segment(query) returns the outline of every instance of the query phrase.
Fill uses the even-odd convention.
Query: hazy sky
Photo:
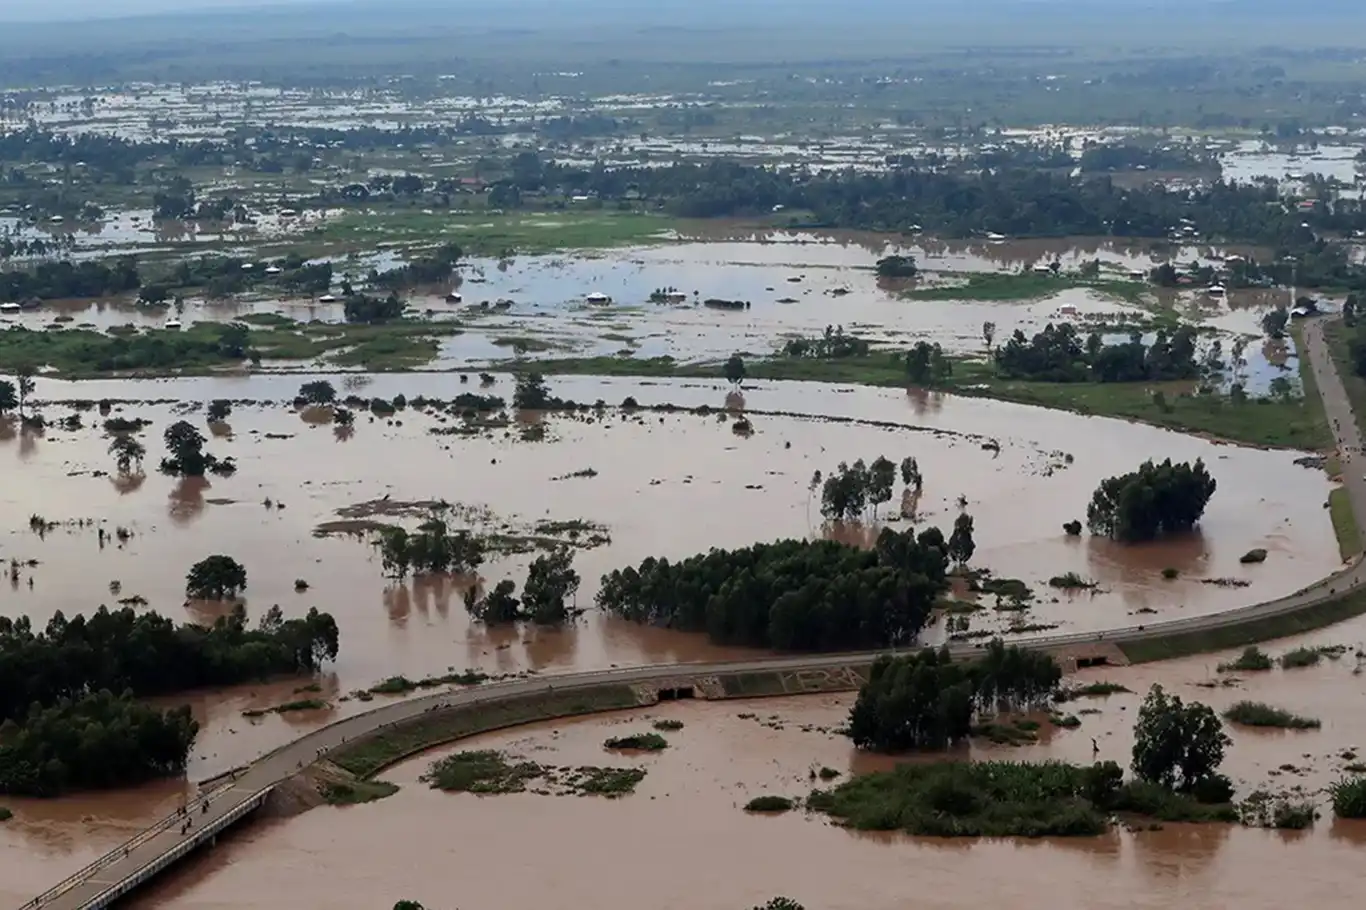
[[[0,0],[0,21],[40,21],[103,18],[173,11],[185,12],[236,7],[256,7],[319,2],[316,0]]]

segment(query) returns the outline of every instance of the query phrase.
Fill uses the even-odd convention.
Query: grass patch
[[[1366,378],[1356,374],[1350,350],[1350,343],[1353,331],[1339,319],[1324,323],[1323,331],[1329,352],[1348,397],[1359,431],[1366,435]],[[1296,339],[1298,346],[1299,336],[1295,335]]]
[[[398,371],[422,366],[434,360],[439,353],[440,345],[436,338],[407,335],[388,335],[365,340],[354,346],[340,351],[330,358],[332,363],[345,367],[358,367],[374,371]]]
[[[1319,648],[1301,647],[1287,652],[1279,658],[1279,663],[1283,669],[1303,668],[1317,665],[1321,662],[1323,655]]]
[[[1062,687],[1055,696],[1055,701],[1062,703],[1084,697],[1105,697],[1113,694],[1126,693],[1132,693],[1130,689],[1123,685],[1107,681],[1100,681],[1080,686]]]
[[[1051,587],[1064,590],[1093,589],[1097,587],[1097,583],[1086,579],[1073,572],[1068,572],[1063,575],[1050,577],[1048,583]]]
[[[318,239],[329,245],[385,244],[414,245],[455,241],[468,252],[496,256],[511,252],[526,254],[568,250],[597,249],[626,245],[668,241],[672,235],[686,235],[692,230],[690,223],[660,215],[600,210],[537,212],[438,211],[430,214],[410,209],[348,212],[321,225]]]
[[[987,739],[994,744],[1015,746],[1033,743],[1037,741],[1036,731],[1039,726],[1037,722],[1031,721],[1032,727],[1020,722],[1009,724],[991,721],[987,721],[971,726],[970,735]]]
[[[1258,727],[1271,727],[1285,729],[1317,729],[1322,725],[1318,719],[1300,716],[1264,703],[1243,700],[1236,703],[1223,713],[1224,718],[1236,724]]]
[[[658,731],[674,732],[684,728],[684,722],[672,719],[662,719],[654,722],[652,726]]]
[[[1060,728],[1069,729],[1077,728],[1081,726],[1081,720],[1075,715],[1065,715],[1058,713],[1050,713],[1049,720],[1052,725]]]
[[[319,699],[302,699],[288,702],[265,709],[243,711],[242,716],[246,718],[258,718],[270,714],[278,714],[296,711],[325,709],[331,707],[326,701]]]
[[[657,733],[644,733],[606,739],[604,743],[604,748],[616,750],[660,751],[668,747],[669,743],[665,738]]]
[[[1134,281],[1082,279],[1076,276],[1033,273],[976,272],[967,274],[966,279],[959,283],[912,289],[901,294],[905,300],[1028,300],[1044,298],[1072,288],[1090,288],[1100,293],[1136,303],[1144,298],[1148,289],[1146,283]]]
[[[1366,819],[1366,776],[1341,780],[1331,785],[1329,789],[1335,814],[1340,818]]]
[[[826,766],[822,766],[816,775],[823,781],[827,781],[832,780],[841,776],[841,772],[833,768]]]
[[[487,681],[491,678],[488,674],[475,670],[467,670],[457,673],[453,673],[440,676],[426,677],[416,681],[411,680],[401,675],[390,677],[363,691],[372,695],[392,695],[403,694],[422,689],[434,688],[444,685],[463,685],[468,686],[477,685]]]
[[[1267,671],[1273,668],[1274,662],[1272,658],[1255,646],[1249,646],[1234,661],[1218,664],[1217,672],[1250,672]]]
[[[1345,562],[1361,552],[1361,536],[1351,504],[1349,493],[1345,487],[1339,487],[1330,492],[1328,501],[1330,515],[1338,544],[1341,558]]]
[[[476,704],[427,713],[402,724],[344,744],[327,756],[333,763],[363,779],[394,763],[433,746],[481,733],[532,722],[638,706],[637,696],[629,686],[611,685],[601,687],[513,699],[492,704]]]
[[[745,812],[779,813],[791,811],[795,806],[794,800],[786,797],[770,795],[764,795],[751,799],[744,807]]]
[[[433,788],[451,792],[467,792],[481,794],[499,794],[525,791],[528,782],[543,776],[544,768],[535,762],[509,762],[503,753],[491,749],[455,753],[433,764],[421,780]]]
[[[1287,614],[1260,618],[1195,632],[1179,633],[1138,641],[1116,643],[1132,664],[1224,650],[1294,635],[1322,628],[1366,612],[1366,591],[1359,590],[1347,592],[1331,600]]]
[[[391,783],[380,781],[323,781],[318,790],[329,805],[353,805],[366,803],[385,798],[399,791],[399,787]]]

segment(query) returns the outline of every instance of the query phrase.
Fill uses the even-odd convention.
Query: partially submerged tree
[[[521,602],[515,595],[516,585],[513,581],[504,579],[480,597],[476,588],[472,586],[466,590],[464,600],[467,611],[475,619],[490,625],[499,625],[517,622],[526,618]]]
[[[19,404],[15,384],[7,380],[0,380],[0,415],[17,408]]]
[[[247,577],[245,568],[233,558],[221,554],[208,557],[194,565],[186,576],[186,593],[188,597],[200,599],[223,599],[235,596],[247,586]]]
[[[1232,741],[1224,731],[1221,719],[1209,706],[1199,703],[1183,704],[1179,696],[1168,696],[1160,685],[1153,685],[1139,710],[1132,752],[1132,769],[1138,777],[1171,789],[1190,791],[1210,783],[1216,776],[1223,759],[1225,747]]]
[[[733,385],[737,385],[741,384],[747,375],[745,363],[739,353],[734,353],[727,360],[723,366],[723,374],[727,380]]]
[[[126,475],[130,473],[132,465],[136,463],[140,471],[146,452],[142,443],[133,436],[125,434],[116,434],[112,439],[108,449],[109,453],[115,457],[118,473]]]
[[[949,557],[960,566],[964,566],[971,558],[975,550],[975,543],[973,537],[974,524],[971,516],[963,512],[956,518],[953,530],[947,543]]]
[[[203,476],[210,462],[202,450],[206,439],[195,426],[182,419],[166,428],[163,439],[170,454],[161,461],[161,470],[166,473],[190,477]]]
[[[913,457],[907,456],[900,464],[899,469],[903,484],[913,489],[915,493],[920,493],[923,485],[923,478],[919,468],[917,460]]]
[[[207,420],[211,422],[221,422],[227,419],[230,415],[232,410],[232,406],[230,401],[226,399],[214,399],[208,406],[206,413]]]
[[[520,410],[544,410],[552,406],[554,401],[549,392],[543,374],[531,372],[518,376],[513,398],[513,406]]]
[[[868,470],[868,499],[873,507],[874,518],[876,519],[878,506],[891,500],[897,472],[897,466],[884,456],[880,456],[873,461]]]
[[[1201,461],[1175,464],[1168,458],[1160,464],[1149,461],[1143,463],[1137,471],[1105,479],[1095,491],[1087,511],[1087,521],[1092,533],[1127,542],[1152,540],[1160,536],[1190,531],[1198,522],[1218,485]]]
[[[580,583],[580,576],[572,567],[573,551],[566,547],[549,554],[540,556],[531,563],[522,596],[523,606],[533,621],[543,624],[561,624],[579,612],[565,602],[574,596]]]
[[[386,528],[381,532],[379,543],[385,574],[402,579],[411,571],[421,574],[464,574],[472,572],[483,562],[484,549],[480,541],[465,530],[451,531],[443,518],[433,514],[412,534],[399,527]]]
[[[331,382],[326,380],[314,380],[301,385],[297,398],[307,404],[318,405],[330,404],[336,400],[336,393],[335,388]]]

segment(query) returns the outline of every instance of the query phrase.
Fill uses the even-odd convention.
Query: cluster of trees
[[[1160,465],[1148,459],[1137,471],[1105,479],[1094,492],[1087,511],[1087,523],[1092,533],[1127,542],[1149,541],[1161,536],[1189,531],[1198,523],[1217,486],[1202,461],[1175,463],[1166,458]]]
[[[33,361],[70,364],[73,370],[98,372],[190,367],[235,362],[254,356],[249,328],[242,323],[219,324],[201,323],[185,333],[159,332],[140,334],[107,334],[81,329],[68,329],[58,333],[28,330],[18,326],[9,329],[9,333],[28,333],[23,335],[11,335],[13,347],[32,353]]]
[[[137,614],[132,608],[111,611],[103,607],[88,616],[67,617],[59,610],[41,631],[35,632],[28,617],[0,617],[0,720],[22,721],[32,704],[52,705],[63,699],[79,700],[95,692],[131,690],[136,697],[159,695],[208,686],[228,685],[275,675],[313,671],[338,654],[339,633],[332,615],[311,609],[304,618],[286,620],[277,606],[268,611],[254,630],[247,627],[245,609],[239,604],[229,616],[219,618],[211,627],[188,624],[179,626],[154,612]]]
[[[898,471],[906,489],[919,493],[923,486],[923,477],[915,458],[909,456],[903,459],[899,467],[884,456],[878,456],[869,466],[860,458],[851,466],[844,462],[840,463],[834,472],[823,478],[819,470],[813,475],[810,486],[812,492],[819,486],[822,492],[821,515],[828,520],[856,521],[863,517],[867,505],[871,504],[875,516],[879,505],[890,500]]]
[[[919,341],[905,353],[905,362],[908,381],[916,385],[930,385],[947,380],[952,374],[953,364],[938,342],[932,343]]]
[[[417,285],[440,283],[449,279],[463,254],[462,248],[453,243],[446,243],[429,254],[416,258],[402,266],[381,272],[373,270],[368,277],[370,287],[397,290]]]
[[[6,271],[0,272],[0,301],[15,301],[97,297],[136,290],[141,284],[136,261],[131,257],[117,257],[108,263],[92,260],[73,262],[65,260],[38,263],[31,269]]]
[[[545,163],[536,177],[541,185],[612,200],[641,197],[659,202],[676,214],[691,217],[728,217],[771,213],[775,206],[810,212],[815,223],[838,227],[901,231],[915,224],[942,236],[966,237],[992,231],[1011,236],[1085,236],[1164,237],[1185,218],[1196,223],[1205,237],[1265,244],[1274,247],[1304,248],[1315,242],[1315,232],[1345,233],[1366,227],[1366,208],[1349,199],[1302,214],[1283,204],[1275,183],[1216,182],[1176,194],[1158,184],[1122,187],[1106,176],[1073,176],[1068,170],[1052,171],[1017,167],[985,168],[897,169],[886,172],[780,170],[722,160],[660,167],[602,168]]]
[[[386,297],[378,297],[363,293],[352,292],[346,295],[343,304],[344,317],[347,323],[375,324],[396,320],[402,317],[405,304],[392,290]]]
[[[163,473],[185,477],[202,477],[207,472],[226,475],[234,473],[236,469],[235,462],[230,458],[220,459],[203,449],[207,439],[194,425],[184,420],[169,425],[164,432],[163,437],[168,453],[160,462],[160,469]]]
[[[1061,669],[1051,655],[1005,646],[999,639],[990,642],[982,659],[970,662],[954,661],[946,649],[899,656],[879,656],[851,711],[847,731],[858,748],[891,752],[919,748],[941,749],[970,735],[974,713],[1030,709],[1048,701],[1061,679]]]
[[[1145,698],[1138,715],[1132,752],[1132,769],[1137,777],[1168,789],[1195,794],[1204,802],[1225,802],[1232,797],[1232,784],[1217,772],[1223,760],[1225,747],[1231,742],[1217,713],[1210,707],[1201,703],[1184,704],[1178,696],[1168,695],[1160,685],[1154,685]]]
[[[465,592],[465,606],[474,618],[491,625],[504,624],[527,620],[544,625],[560,625],[581,612],[572,602],[582,579],[572,565],[574,553],[567,548],[561,548],[550,554],[539,556],[530,565],[520,601],[515,595],[516,584],[509,580],[500,581],[494,588],[482,594],[472,587]]]
[[[0,739],[0,793],[51,798],[71,789],[100,789],[127,785],[182,772],[199,727],[188,706],[165,711],[137,702],[129,692],[119,697],[102,690],[76,700],[62,698],[46,708],[35,703],[22,718],[22,725],[9,728]]]
[[[1141,334],[1133,332],[1125,343],[1105,344],[1100,334],[1094,331],[1084,340],[1071,323],[1049,324],[1031,339],[1017,329],[1008,341],[994,350],[995,369],[1004,377],[1050,382],[1078,382],[1085,381],[1118,382],[1158,381],[1197,378],[1202,368],[1196,358],[1195,331],[1188,327],[1180,327],[1169,335],[1165,330],[1158,330],[1151,344],[1144,344]]]
[[[876,273],[879,277],[890,278],[914,278],[918,273],[918,267],[914,257],[907,255],[891,255],[878,259],[875,266]]]
[[[839,650],[897,646],[912,640],[925,623],[937,595],[944,589],[949,557],[947,544],[938,528],[928,528],[917,537],[911,532],[882,531],[871,551],[836,542],[787,540],[731,550],[716,549],[676,563],[651,557],[635,567],[603,575],[596,603],[604,610],[632,621],[687,631],[705,631],[715,642],[790,650]]]
[[[384,570],[391,576],[402,579],[411,571],[418,574],[471,573],[483,563],[484,549],[480,540],[464,530],[451,531],[445,520],[438,515],[432,515],[412,533],[400,527],[385,528],[379,535],[379,544]]]
[[[196,563],[187,574],[186,583],[186,596],[192,598],[221,600],[235,596],[247,586],[247,576],[245,568],[234,559],[225,555],[218,554],[210,556]]]
[[[783,354],[792,357],[810,357],[824,359],[866,356],[872,347],[868,341],[851,333],[846,333],[842,325],[834,327],[827,325],[822,335],[812,339],[802,337],[790,339],[783,347]]]

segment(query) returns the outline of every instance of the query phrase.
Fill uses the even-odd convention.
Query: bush
[[[656,730],[668,732],[678,731],[684,728],[684,722],[672,719],[662,719],[654,722],[653,726]]]
[[[1236,660],[1218,665],[1217,670],[1221,672],[1249,672],[1270,670],[1274,664],[1272,658],[1254,646],[1248,646]]]
[[[619,737],[608,738],[604,743],[604,748],[610,749],[652,751],[659,751],[668,747],[668,740],[656,733],[645,733]]]
[[[1243,564],[1258,564],[1264,562],[1268,555],[1267,550],[1260,548],[1254,548],[1241,556],[1239,562]]]
[[[1359,819],[1366,819],[1366,776],[1357,778],[1343,779],[1330,786],[1329,790],[1335,815],[1340,818]]]
[[[1302,668],[1319,664],[1323,654],[1317,649],[1313,648],[1301,647],[1287,652],[1280,657],[1280,663],[1283,669]]]
[[[1318,719],[1300,716],[1264,703],[1243,700],[1236,703],[1223,713],[1226,720],[1243,725],[1259,727],[1271,727],[1287,729],[1317,729],[1322,725]]]
[[[744,810],[748,812],[770,812],[775,813],[789,811],[794,808],[794,800],[785,797],[769,795],[764,795],[752,799],[745,805]]]

